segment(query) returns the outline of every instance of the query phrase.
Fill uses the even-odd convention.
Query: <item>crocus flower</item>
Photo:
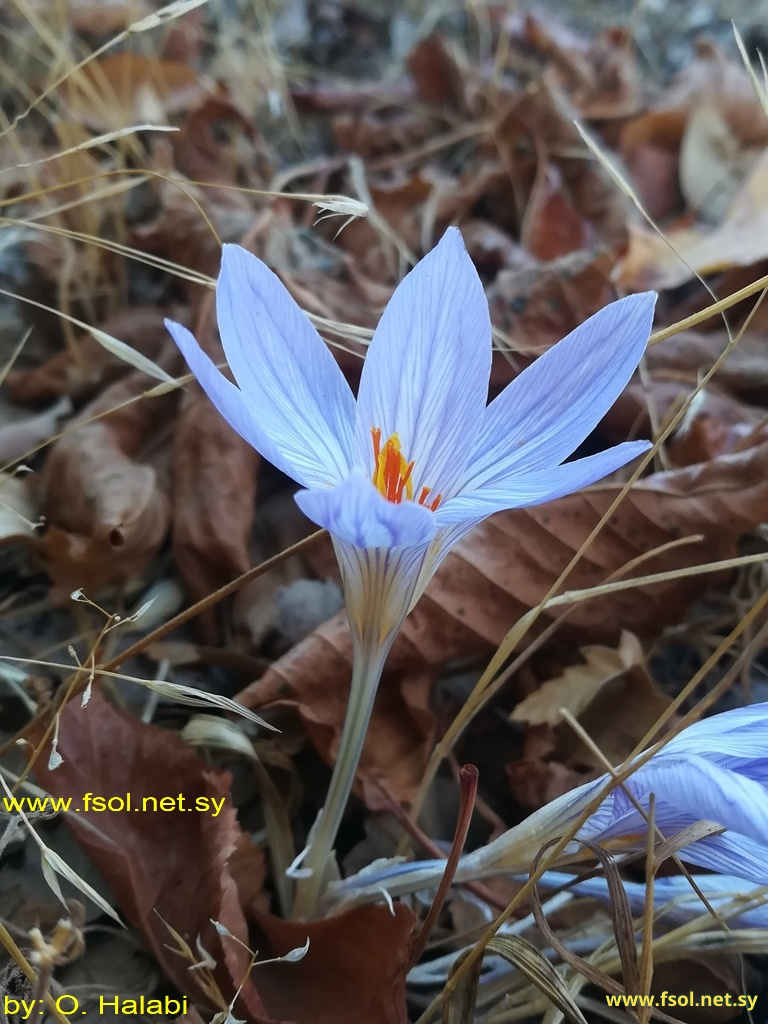
[[[768,702],[726,712],[697,722],[675,736],[606,796],[577,833],[577,839],[590,841],[620,855],[647,850],[647,822],[626,794],[630,794],[647,813],[654,794],[654,824],[666,838],[701,821],[714,823],[725,831],[692,842],[677,853],[684,862],[760,885],[768,885]],[[501,872],[524,873],[545,844],[564,835],[589,805],[613,782],[606,774],[559,797],[487,845],[464,856],[459,863],[455,881],[469,881]],[[382,889],[393,896],[436,885],[445,862],[425,861],[412,864],[379,864],[332,886],[332,899],[342,903],[361,903],[381,898]],[[589,851],[574,842],[563,851],[562,862],[589,857]]]
[[[544,503],[595,482],[646,451],[647,441],[628,442],[574,462],[564,463],[604,416],[626,385],[646,347],[653,315],[654,293],[631,296],[606,307],[537,360],[486,407],[492,351],[489,312],[484,290],[457,229],[452,228],[396,289],[379,322],[364,363],[357,401],[327,346],[276,276],[260,261],[240,247],[225,245],[216,293],[218,322],[224,350],[237,387],[221,374],[184,326],[166,323],[193,373],[219,412],[243,438],[302,487],[295,499],[308,518],[330,532],[340,566],[355,655],[355,668],[345,726],[329,798],[319,820],[305,870],[316,872],[326,863],[353,779],[384,658],[401,624],[447,553],[471,528],[496,511]]]

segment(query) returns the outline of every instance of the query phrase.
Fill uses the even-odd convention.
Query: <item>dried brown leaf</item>
[[[660,691],[648,672],[642,648],[636,636],[624,630],[618,646],[588,645],[579,650],[584,662],[568,666],[560,676],[546,681],[535,691],[518,704],[512,712],[511,720],[532,725],[559,726],[559,742],[551,754],[570,767],[602,769],[603,765],[562,720],[559,708],[565,708],[577,719],[610,763],[620,763],[652,728],[670,704],[670,699]]]
[[[176,407],[174,392],[158,398],[135,401],[99,419],[85,423],[55,441],[40,476],[41,506],[49,527],[42,537],[27,540],[42,559],[52,580],[52,599],[63,600],[75,589],[84,589],[92,596],[107,584],[127,581],[141,572],[157,553],[167,533],[171,514],[167,494],[155,468],[142,458],[143,445],[155,440]],[[80,419],[85,420],[147,391],[147,375],[134,371],[105,390],[99,398],[82,412]]]
[[[663,221],[682,211],[683,201],[678,172],[681,144],[687,120],[687,114],[681,111],[651,111],[630,121],[623,127],[619,142],[619,152],[643,207],[653,220]]]
[[[280,659],[262,678],[242,692],[253,707],[289,707],[297,712],[315,749],[330,764],[334,763],[347,706],[346,689],[340,682],[351,677],[352,648],[345,616],[339,615],[332,618]],[[416,783],[425,767],[435,738],[435,719],[429,706],[433,674],[422,666],[412,673],[400,664],[401,672],[387,672],[379,689],[359,767],[360,791],[370,809],[384,809],[389,805],[378,783],[383,782],[395,799],[406,800],[413,798]],[[304,672],[307,655],[313,660],[313,672]]]
[[[247,946],[248,934],[240,896],[229,866],[237,845],[248,839],[240,831],[230,797],[228,773],[210,767],[174,733],[130,718],[112,708],[97,690],[83,709],[78,702],[69,703],[60,714],[58,749],[63,761],[53,772],[46,767],[47,747],[35,763],[35,774],[48,793],[60,797],[72,797],[74,806],[82,805],[84,793],[107,800],[129,794],[132,808],[142,808],[144,798],[173,797],[176,810],[154,810],[151,803],[145,812],[118,810],[101,813],[91,809],[67,816],[67,824],[108,883],[121,913],[142,935],[165,974],[202,1010],[220,1009],[205,998],[188,963],[173,951],[174,942],[167,926],[176,930],[193,950],[197,939],[217,963],[213,973],[224,998],[230,1000],[246,974],[249,957],[243,946],[219,934],[210,920],[219,921]],[[240,1004],[258,1024],[271,1023],[252,982],[245,982]],[[263,871],[262,852],[250,845],[250,866],[256,874]],[[207,812],[192,810],[198,800],[206,802]],[[178,810],[178,797],[182,795],[187,806]],[[211,800],[222,809],[214,818]],[[39,730],[32,742],[43,739]]]
[[[407,66],[414,80],[418,96],[423,103],[433,106],[447,108],[460,113],[464,107],[464,79],[455,54],[451,52],[449,43],[440,35],[432,34],[418,43],[407,59]]]
[[[537,57],[547,72],[569,96],[583,118],[598,120],[607,120],[625,118],[637,112],[644,105],[645,99],[637,66],[634,41],[628,28],[617,26],[608,28],[588,42],[552,20],[528,13],[522,15],[515,11],[507,20],[507,29],[511,32],[513,44],[519,47],[524,58]]]
[[[58,434],[61,421],[72,412],[72,408],[68,398],[63,398],[41,413],[14,418],[0,427],[0,465],[9,466],[18,461],[45,444]]]
[[[510,337],[516,350],[528,354],[539,354],[553,345],[614,297],[614,290],[609,278],[612,262],[604,252],[585,251],[570,254],[548,263],[502,270],[487,291],[493,325]]]
[[[546,262],[589,247],[595,241],[594,232],[590,225],[574,208],[563,193],[561,175],[555,166],[544,166],[540,171],[539,179],[536,184],[525,216],[521,233],[521,244],[535,259]]]
[[[712,40],[703,37],[697,41],[694,59],[688,61],[660,98],[658,107],[667,110],[677,110],[689,113],[702,106],[711,105],[716,107],[725,121],[744,146],[763,146],[768,144],[768,124],[749,74],[742,61],[729,55]]]
[[[173,552],[178,576],[189,599],[195,603],[251,567],[248,542],[255,512],[256,472],[259,455],[232,430],[196,386],[185,399],[175,426],[173,450]],[[220,640],[217,612],[211,611],[198,619],[202,642],[214,643]]]
[[[308,936],[310,943],[308,955],[296,964],[276,964],[257,967],[256,984],[266,1007],[273,1016],[303,1024],[406,1024],[405,976],[407,972],[410,938],[416,918],[409,908],[399,902],[392,911],[384,905],[363,907],[320,921],[285,921],[257,912],[251,915],[266,940],[266,948],[279,955],[303,944]]]
[[[744,1014],[736,1005],[739,996],[743,994],[743,958],[735,955],[702,955],[685,957],[654,963],[650,992],[658,1004],[662,992],[675,993],[689,1000],[689,1005],[684,1007],[679,1003],[676,1012],[688,1024],[722,1024]],[[710,1007],[701,1006],[704,995],[712,997]],[[719,996],[719,1003],[713,1002]],[[689,993],[694,993],[692,1001]]]
[[[232,187],[258,169],[257,180],[248,183],[262,187],[271,178],[272,170],[253,123],[232,101],[225,92],[216,95],[208,97],[187,116],[179,131],[170,136],[176,170],[192,181],[205,182],[204,199],[206,207],[212,202],[248,210],[252,209],[252,198]]]
[[[192,108],[204,98],[208,91],[193,68],[184,63],[159,59],[125,51],[92,61],[60,87],[59,94],[72,120],[96,131],[107,131],[143,122],[152,113],[160,117]]]

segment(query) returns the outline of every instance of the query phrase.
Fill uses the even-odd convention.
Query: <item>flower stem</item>
[[[384,662],[389,648],[388,643],[386,647],[366,645],[367,649],[356,647],[350,693],[338,753],[326,799],[310,838],[308,850],[302,864],[307,876],[297,879],[292,917],[305,917],[312,913],[321,893],[328,866],[331,860],[339,826],[353,786]]]

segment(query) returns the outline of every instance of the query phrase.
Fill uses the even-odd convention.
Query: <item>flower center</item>
[[[408,500],[413,500],[413,485],[411,477],[415,462],[407,462],[401,451],[400,441],[397,433],[392,434],[381,447],[381,428],[371,428],[373,442],[374,458],[374,471],[372,479],[373,484],[388,501],[400,504],[404,497]],[[442,498],[440,493],[431,502],[427,501],[432,489],[428,487],[422,487],[417,503],[427,507],[432,511],[436,510]]]

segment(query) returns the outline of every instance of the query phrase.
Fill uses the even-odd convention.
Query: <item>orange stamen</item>
[[[404,500],[413,500],[413,485],[411,479],[414,467],[414,461],[408,462],[402,454],[398,435],[393,433],[381,447],[381,428],[371,428],[374,458],[373,484],[388,501],[399,504]],[[427,500],[431,492],[431,488],[423,486],[417,502],[435,512],[442,499],[441,493],[427,505]]]

